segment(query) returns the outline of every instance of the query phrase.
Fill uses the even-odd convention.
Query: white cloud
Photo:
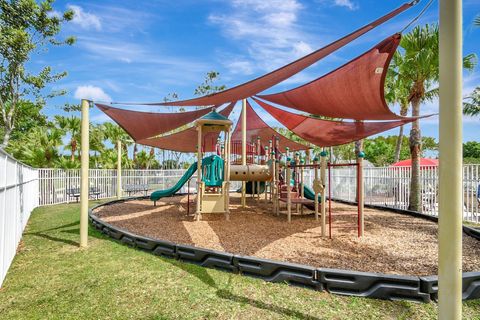
[[[348,8],[350,10],[354,10],[358,9],[358,5],[353,2],[350,0],[334,0],[334,5]]]
[[[226,66],[232,74],[239,74],[250,75],[254,73],[252,64],[250,61],[242,60],[235,60],[233,61],[225,64]]]
[[[86,29],[92,29],[101,30],[102,26],[101,22],[99,17],[91,13],[85,12],[82,7],[75,5],[69,5],[68,8],[71,9],[74,13],[74,17],[71,22],[74,24],[79,25],[81,28]]]
[[[266,72],[281,66],[312,51],[309,44],[310,36],[302,30],[297,21],[301,12],[304,7],[296,0],[273,0],[269,1],[259,0],[230,0],[231,9],[224,13],[214,13],[209,16],[209,21],[220,26],[228,38],[237,40],[243,44],[246,51],[246,55],[234,57],[234,63],[226,64],[227,68],[232,67],[232,73],[238,72],[233,67],[239,67],[239,60],[245,68],[244,73],[252,73],[256,71]]]
[[[90,85],[85,85],[87,86],[78,86],[75,91],[74,96],[77,99],[87,99],[95,101],[99,101],[110,102],[112,101],[111,97],[106,93],[104,92],[102,88]]]

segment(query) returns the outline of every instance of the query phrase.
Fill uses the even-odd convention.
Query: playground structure
[[[206,106],[197,110],[175,113],[153,113],[121,109],[97,103],[97,107],[119,124],[136,142],[144,145],[183,152],[197,152],[197,161],[172,188],[152,192],[151,199],[155,204],[159,199],[174,195],[197,172],[197,191],[195,220],[201,220],[203,213],[223,213],[229,220],[229,201],[230,181],[242,181],[241,203],[244,208],[246,204],[247,184],[253,197],[259,199],[263,190],[267,201],[271,201],[274,214],[286,213],[288,223],[292,220],[293,206],[296,214],[305,214],[309,209],[314,215],[316,220],[321,216],[322,236],[326,236],[326,170],[336,166],[357,166],[357,203],[358,207],[357,228],[359,238],[364,234],[362,165],[363,153],[357,155],[357,162],[353,164],[330,164],[325,161],[326,154],[322,152],[320,166],[316,156],[310,164],[310,150],[312,146],[298,143],[280,134],[272,128],[254,111],[249,98],[289,130],[310,144],[323,148],[348,143],[415,121],[420,118],[398,116],[390,110],[385,101],[383,87],[389,64],[400,42],[401,34],[395,33],[344,65],[304,85],[286,91],[261,95],[262,91],[290,77],[414,5],[415,1],[400,7],[333,43],[270,73],[236,87],[213,94],[188,100],[145,104],[161,106]],[[287,111],[267,103],[273,103],[324,117],[350,119],[354,122],[326,120]],[[242,100],[242,112],[235,128],[231,133],[232,121],[228,119],[236,102]],[[303,174],[305,168],[313,169],[315,173],[312,189],[304,184]],[[330,195],[328,215],[329,237],[331,237],[333,224]],[[119,198],[121,190],[120,178],[117,182]],[[187,126],[185,130],[170,132],[183,126]],[[286,211],[281,209],[281,203],[286,203]],[[221,111],[215,110],[227,104]],[[298,152],[304,152],[303,160]],[[119,160],[121,151],[119,144]],[[188,127],[194,121],[194,126]]]
[[[339,68],[302,86],[287,91],[264,95],[259,94],[311,65],[371,30],[417,4],[417,0],[405,4],[346,36],[287,65],[248,82],[218,93],[182,101],[151,103],[146,105],[193,106],[210,107],[243,100],[242,131],[242,165],[246,165],[246,99],[250,97],[287,128],[310,143],[322,147],[337,145],[359,140],[374,134],[415,121],[420,118],[405,118],[391,112],[384,99],[384,82],[390,61],[400,41],[401,34],[397,33],[387,38],[368,51]],[[440,0],[440,84],[450,82],[454,85],[440,85],[440,161],[446,165],[440,166],[441,187],[440,192],[440,211],[444,212],[439,222],[439,314],[445,319],[460,319],[462,291],[461,240],[462,235],[461,202],[461,135],[462,119],[461,115],[462,43],[462,8],[460,0],[451,1]],[[81,246],[87,246],[88,201],[88,119],[89,101],[83,100],[82,105],[82,175],[80,232]],[[162,124],[162,118],[169,123],[168,116],[158,114],[158,119],[147,123],[145,115],[138,114],[138,124],[143,128],[129,128],[143,134],[134,140],[151,146],[147,140],[168,131]],[[351,119],[355,122],[329,121],[289,112],[266,104],[264,100],[285,106],[293,109],[331,118]],[[193,111],[185,115],[169,116],[175,119],[175,128],[190,123]],[[134,137],[122,119],[118,120],[108,114]],[[242,205],[245,205],[246,182],[242,184]],[[407,27],[423,14],[424,9]],[[357,201],[360,205],[362,196],[360,192]],[[221,167],[219,160],[216,168]],[[290,181],[286,181],[289,190]],[[198,162],[198,169],[203,169]],[[208,112],[207,108],[200,110]]]

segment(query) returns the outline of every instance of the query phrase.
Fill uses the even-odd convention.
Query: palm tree
[[[115,146],[116,146],[118,141],[120,141],[121,142],[125,152],[126,154],[128,151],[128,146],[130,146],[133,142],[133,141],[129,135],[119,126],[108,122],[107,122],[103,124],[104,130],[104,138],[109,141]]]
[[[78,141],[80,140],[81,124],[81,118],[73,116],[68,117],[57,115],[55,117],[55,122],[64,133],[70,136],[70,141],[68,145],[65,149],[69,149],[71,152],[70,160],[73,162],[75,159],[75,153],[78,148]]]
[[[76,160],[72,160],[62,156],[60,158],[55,161],[55,167],[56,167],[64,169],[78,169],[82,166],[81,165],[80,161]]]
[[[408,89],[408,100],[411,105],[412,111],[412,116],[419,116],[421,104],[426,101],[432,99],[438,95],[437,87],[439,76],[439,36],[437,24],[421,26],[417,26],[410,32],[402,37],[400,45],[400,53],[403,57],[403,62],[394,69],[394,74],[402,80]],[[410,132],[410,150],[412,162],[412,172],[410,188],[409,210],[421,211],[420,184],[421,130],[420,132],[419,120],[412,122],[412,128]],[[464,68],[472,70],[475,65],[476,59],[476,55],[469,55],[464,58]]]
[[[465,100],[464,105],[464,111],[463,109],[464,114],[472,116],[480,116],[480,87],[477,87],[471,94],[464,99]]]
[[[470,95],[465,98],[464,107],[464,111],[463,109],[464,114],[472,116],[480,116],[480,87],[476,87],[476,88]],[[474,25],[479,26],[480,26],[480,15],[477,15],[477,16],[474,21]]]
[[[153,164],[155,159],[154,154],[150,153],[148,153],[144,150],[139,151],[137,154],[135,163],[137,168],[142,169],[149,169],[152,165]]]
[[[60,157],[58,148],[62,143],[63,131],[53,127],[35,127],[28,136],[12,144],[9,151],[16,157],[29,165],[36,167],[42,167],[44,168],[53,167]]]
[[[400,76],[397,72],[398,68],[404,63],[404,57],[398,50],[394,55],[387,74],[386,83],[386,92],[385,97],[388,103],[393,104],[398,103],[400,107],[400,116],[407,116],[409,108],[409,85],[406,79]],[[404,132],[404,127],[400,126],[395,148],[394,163],[399,161],[401,152]]]

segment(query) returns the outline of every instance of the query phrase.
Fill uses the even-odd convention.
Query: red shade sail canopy
[[[387,14],[338,40],[299,59],[289,64],[260,77],[232,88],[216,93],[197,98],[187,100],[161,103],[151,103],[148,105],[194,106],[202,106],[222,104],[231,101],[237,101],[257,94],[287,79],[318,61],[369,31],[399,14],[417,3],[417,0],[404,4]]]
[[[433,166],[437,167],[439,163],[438,159],[424,158],[420,158],[420,166],[425,167],[429,166]],[[411,167],[412,165],[412,161],[411,159],[407,159],[395,163],[390,166],[395,167]]]
[[[290,151],[307,150],[309,147],[299,143],[293,141],[287,138],[280,134],[263,121],[253,109],[247,100],[247,106],[246,108],[247,112],[246,116],[247,120],[247,141],[256,142],[259,136],[262,145],[267,146],[269,141],[277,138],[278,136],[279,141],[280,151],[285,153],[285,148],[288,147]],[[239,120],[234,131],[232,135],[232,140],[242,140],[241,120]]]
[[[378,133],[406,124],[415,120],[415,118],[410,118],[402,120],[383,122],[350,122],[332,121],[313,118],[302,115],[291,113],[272,106],[257,99],[253,99],[277,120],[300,137],[313,144],[322,147],[340,145],[359,140]]]
[[[182,152],[196,152],[197,150],[198,133],[195,127],[191,127],[184,130],[171,134],[165,136],[139,140],[138,143],[167,150],[170,150]],[[209,132],[204,135],[203,146],[205,152],[211,152],[215,151],[215,147],[220,133]],[[228,118],[234,107],[236,102],[232,102],[219,113]]]
[[[120,109],[97,103],[95,105],[112,119],[120,126],[136,141],[164,133],[175,129],[181,126],[189,123],[195,120],[211,111],[212,107],[187,112],[169,113],[163,113],[143,112]]]
[[[279,93],[258,96],[265,100],[312,114],[335,118],[344,118],[360,120],[397,120],[403,118],[390,111],[385,101],[384,94],[384,83],[390,61],[398,46],[401,38],[400,33],[387,38],[365,53],[337,69],[311,82],[299,87]]]

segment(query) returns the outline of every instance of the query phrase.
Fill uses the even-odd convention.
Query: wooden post
[[[357,189],[358,207],[358,237],[362,237],[364,234],[364,189],[363,166],[363,158],[366,156],[362,150],[357,156],[357,176],[358,174],[357,180],[358,186],[357,184],[358,191]]]
[[[266,204],[268,200],[268,196],[271,191],[271,181],[265,181],[265,186],[264,190],[265,196],[264,200]],[[270,160],[270,152],[271,148],[269,146],[265,146],[265,163],[267,166]],[[272,180],[273,180],[274,169],[274,165],[272,163],[272,172],[271,170]],[[267,187],[268,185],[268,189]],[[271,144],[270,145],[271,147]]]
[[[224,157],[225,163],[225,175],[224,179],[226,180],[225,189],[226,187],[226,195],[225,193],[226,203],[225,205],[226,209],[226,219],[230,221],[229,210],[229,201],[230,179],[230,128],[229,126],[225,134],[225,159]]]
[[[321,229],[322,237],[326,237],[326,182],[326,173],[327,161],[326,156],[327,158],[327,152],[323,150],[320,154],[321,158],[321,164],[320,179],[323,186],[323,189],[321,195]]]
[[[257,138],[257,153],[258,163],[260,166],[261,162],[261,140],[259,135]],[[257,195],[257,199],[260,200],[260,188],[261,184],[260,181],[257,181],[257,189],[256,187]],[[253,181],[252,183],[254,183]]]
[[[122,160],[122,145],[120,140],[118,140],[117,143],[117,199],[121,199],[122,195]]]
[[[81,169],[81,179],[80,202],[80,247],[88,247],[88,223],[89,179],[89,113],[90,101],[83,99],[81,102]]]
[[[246,99],[242,99],[242,116],[241,120],[242,136],[242,165],[246,167],[247,161],[246,140],[247,133],[246,130],[246,116],[247,108]],[[244,209],[246,205],[246,181],[242,181],[242,192],[241,205]]]
[[[202,189],[202,156],[203,158],[202,151],[202,126],[198,124],[197,131],[198,129],[197,154],[198,157],[197,162],[197,199],[196,220],[199,221],[201,220],[201,210],[203,190]]]
[[[439,80],[440,96],[439,151],[440,158],[439,171],[439,279],[439,300],[438,307],[439,319],[462,319],[462,239],[463,197],[462,166],[462,59],[462,0],[440,0],[439,52],[440,56],[440,76]]]
[[[303,166],[302,166],[299,171],[300,171],[300,176],[299,181],[300,179],[300,183],[299,185],[301,186],[300,195],[303,200],[305,198],[304,193],[304,170]],[[304,212],[304,207],[302,204],[300,208],[302,215]],[[302,160],[301,159],[300,164],[304,164],[304,161]]]
[[[297,151],[294,155],[294,159],[296,167],[294,173],[295,173],[294,176],[295,188],[297,193],[297,197],[300,196],[301,198],[302,193],[300,189],[300,174],[301,168],[298,167],[299,163],[299,154]],[[299,205],[297,202],[295,208],[297,215],[299,211]],[[303,190],[303,185],[302,188]]]
[[[318,204],[318,194],[319,196],[318,190],[316,184],[318,184],[319,180],[318,159],[315,157],[314,156],[313,163],[315,165],[314,170],[314,200],[315,220],[318,220],[319,205]]]
[[[288,222],[291,222],[291,186],[290,182],[291,178],[291,169],[288,163],[288,157],[287,159],[286,168],[286,172],[287,190],[287,206]]]

